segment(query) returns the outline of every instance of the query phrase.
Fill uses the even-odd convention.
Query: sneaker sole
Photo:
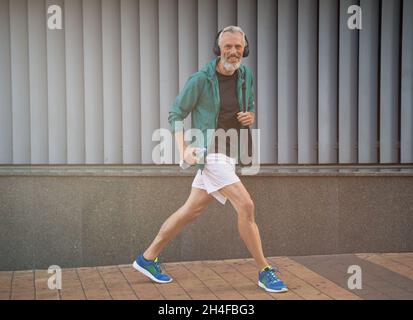
[[[285,288],[278,290],[271,289],[267,288],[264,284],[259,281],[258,282],[258,286],[264,289],[265,291],[273,293],[281,293],[289,291],[287,290],[289,289]]]
[[[141,267],[134,261],[133,264],[134,269],[135,269],[143,274],[155,282],[160,283],[168,283],[172,281],[173,279],[171,278],[170,280],[164,281],[157,279],[148,271],[145,269]]]

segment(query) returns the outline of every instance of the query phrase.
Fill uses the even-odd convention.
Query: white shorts
[[[235,172],[235,166],[236,160],[220,153],[212,153],[207,155],[203,172],[199,169],[192,183],[192,187],[205,190],[217,199],[221,204],[225,204],[227,199],[218,191],[225,186],[241,181]]]

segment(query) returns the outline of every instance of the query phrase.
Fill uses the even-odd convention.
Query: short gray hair
[[[221,41],[222,37],[225,32],[235,33],[237,32],[242,34],[243,36],[244,42],[244,46],[246,46],[246,39],[244,31],[240,28],[241,27],[231,25],[224,28],[221,32],[218,38],[218,46],[220,46]]]

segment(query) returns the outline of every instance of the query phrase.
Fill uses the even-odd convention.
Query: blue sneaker
[[[161,267],[160,263],[157,258],[154,260],[146,260],[143,256],[143,254],[140,254],[133,263],[133,267],[140,272],[151,279],[152,280],[158,283],[167,283],[172,281],[173,280],[169,275],[162,273]]]
[[[276,272],[272,267],[268,266],[263,270],[264,271],[259,272],[259,278],[258,285],[262,288],[269,292],[277,293],[286,292],[288,291],[288,289],[284,283],[279,279],[275,273]]]

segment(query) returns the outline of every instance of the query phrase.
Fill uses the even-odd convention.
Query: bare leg
[[[164,222],[152,243],[144,253],[145,259],[152,260],[156,258],[171,239],[177,235],[185,225],[199,217],[212,198],[205,190],[194,188],[192,188],[190,195],[184,205],[175,212]]]
[[[260,270],[267,266],[268,262],[265,258],[263,252],[261,240],[258,227],[255,221],[254,214],[254,204],[248,192],[240,181],[219,190],[224,196],[228,198],[237,212],[238,216],[238,229],[241,237],[256,262],[258,267]]]

